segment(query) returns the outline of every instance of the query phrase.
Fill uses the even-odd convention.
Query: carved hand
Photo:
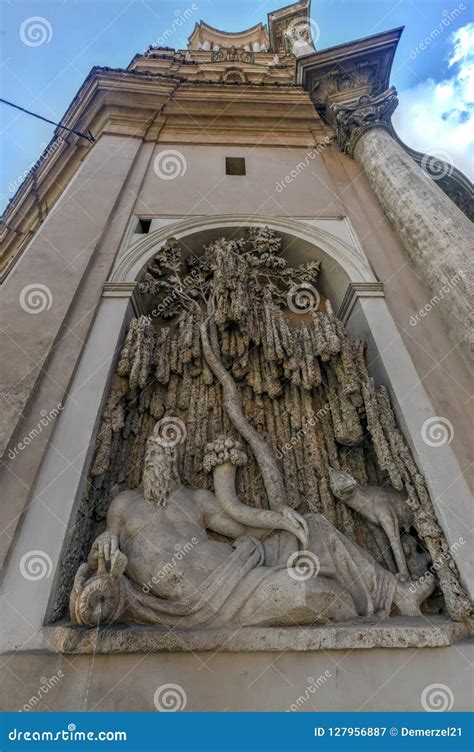
[[[307,523],[303,516],[289,507],[284,507],[282,511],[285,521],[285,529],[295,534],[303,545],[303,549],[307,547],[309,542],[309,531]]]
[[[110,562],[113,556],[119,548],[119,544],[117,535],[108,531],[106,531],[97,537],[93,545],[91,551],[92,558],[102,559],[106,562]]]

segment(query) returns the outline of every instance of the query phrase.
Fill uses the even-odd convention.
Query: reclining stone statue
[[[400,579],[404,581],[409,580],[409,573],[403,548],[400,537],[400,529],[408,530],[414,523],[414,517],[406,501],[406,495],[391,487],[369,486],[361,487],[353,476],[344,471],[331,469],[330,474],[330,487],[335,497],[344,502],[347,506],[361,514],[373,528],[382,551],[385,547],[385,541],[377,535],[379,528],[383,530],[387,537],[394,556]]]
[[[394,611],[404,615],[418,615],[421,603],[432,593],[435,582],[432,575],[413,588],[382,567],[367,553],[348,539],[320,514],[301,515],[286,506],[278,510],[251,508],[240,502],[235,485],[235,470],[247,460],[237,441],[225,436],[208,445],[204,463],[206,469],[213,472],[214,491],[184,487],[178,478],[175,450],[162,445],[156,428],[147,443],[142,484],[139,488],[121,492],[112,500],[107,517],[107,529],[94,542],[87,562],[79,566],[70,600],[71,617],[75,623],[91,626],[117,621],[171,627],[278,625],[305,625],[384,616]],[[208,530],[219,534],[220,540],[210,539]]]

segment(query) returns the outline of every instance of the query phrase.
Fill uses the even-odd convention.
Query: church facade
[[[93,68],[61,121],[74,132],[59,131],[6,209],[1,227],[2,407],[1,520],[3,707],[12,710],[163,710],[170,701],[176,710],[425,710],[426,690],[441,682],[455,711],[469,709],[473,582],[469,409],[472,187],[459,170],[403,145],[390,122],[398,101],[390,76],[402,28],[317,51],[308,0],[269,13],[268,20],[242,32],[221,31],[197,22],[184,51],[156,45],[135,56],[126,69]]]

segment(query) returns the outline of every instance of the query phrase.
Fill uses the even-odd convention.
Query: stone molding
[[[270,83],[245,85],[236,95],[235,88],[217,80],[223,71],[220,65],[214,81],[188,81],[175,75],[94,67],[72,101],[62,120],[67,127],[93,132],[95,145],[71,133],[64,137],[56,132],[43,154],[19,187],[4,212],[0,229],[0,283],[4,280],[17,259],[54,206],[91,151],[96,148],[102,135],[123,136],[145,142],[160,140],[168,143],[213,145],[242,143],[269,146],[307,146],[309,140],[322,144],[330,129],[318,117],[306,92],[290,83],[274,85]],[[216,107],[215,125],[209,126],[209,106]]]
[[[331,107],[338,143],[342,151],[353,156],[355,146],[362,135],[368,130],[375,127],[381,127],[391,132],[391,117],[398,104],[398,100],[395,87],[392,86],[377,96],[362,95],[355,105],[339,105],[333,104]]]
[[[255,63],[255,56],[252,51],[239,48],[233,46],[227,47],[223,47],[218,50],[211,51],[211,62],[234,62]]]
[[[143,268],[156,252],[160,244],[172,236],[180,239],[204,230],[219,228],[250,227],[267,226],[278,232],[288,232],[296,237],[309,242],[317,246],[342,268],[349,280],[358,283],[370,283],[377,281],[365,256],[361,256],[360,251],[329,232],[300,220],[291,219],[287,217],[264,215],[233,215],[223,214],[214,216],[196,216],[180,219],[143,236],[127,248],[118,258],[110,276],[110,282],[134,282]]]
[[[139,283],[135,282],[106,282],[103,287],[102,298],[129,298],[136,316],[142,315],[144,311],[141,297],[139,293]]]
[[[430,615],[427,617],[393,617],[380,621],[361,623],[349,622],[326,626],[284,627],[258,627],[189,629],[146,627],[138,625],[115,625],[97,630],[64,623],[42,628],[50,647],[64,654],[111,654],[169,652],[190,652],[209,650],[218,652],[239,651],[245,652],[267,651],[287,652],[389,648],[423,648],[446,647],[470,635],[467,623],[454,622],[442,617]]]
[[[348,320],[355,302],[359,298],[385,297],[383,283],[379,282],[351,282],[348,286],[345,294],[337,313],[337,317],[344,323]]]

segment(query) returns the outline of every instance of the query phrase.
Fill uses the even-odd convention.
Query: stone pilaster
[[[431,298],[444,321],[454,345],[459,347],[467,362],[473,357],[469,346],[472,292],[470,281],[472,274],[471,248],[472,244],[472,224],[437,185],[414,161],[391,135],[390,118],[397,104],[396,90],[392,87],[377,96],[363,95],[356,104],[332,105],[332,114],[340,148],[359,163],[379,200],[391,224],[403,243],[416,273],[429,289]]]

